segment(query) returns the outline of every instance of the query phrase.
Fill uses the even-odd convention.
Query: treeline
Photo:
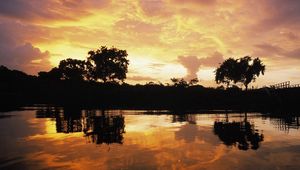
[[[125,109],[148,109],[203,110],[260,110],[276,109],[279,107],[291,109],[298,109],[297,102],[300,96],[300,92],[299,88],[278,90],[266,88],[248,91],[243,91],[239,88],[235,86],[226,89],[222,86],[215,88],[206,88],[198,84],[198,79],[193,79],[189,82],[183,79],[177,78],[171,78],[171,84],[165,85],[161,83],[156,83],[150,82],[144,85],[131,85],[124,83],[128,69],[129,62],[126,50],[120,50],[114,47],[110,48],[103,46],[101,48],[89,52],[86,60],[67,59],[60,62],[58,66],[52,69],[48,72],[39,72],[38,76],[29,75],[17,70],[10,70],[4,66],[0,66],[0,91],[2,108],[13,106],[26,106],[36,104],[44,104],[66,106]],[[216,71],[216,82],[227,84],[228,88],[230,83],[234,84],[238,82],[242,83],[247,87],[249,83],[262,73],[263,73],[265,68],[259,59],[252,60],[249,56],[239,59],[227,59]]]
[[[248,91],[243,91],[239,89],[231,88],[228,89],[206,88],[200,85],[196,85],[191,82],[187,82],[181,79],[173,80],[174,84],[168,86],[159,84],[149,83],[145,85],[130,85],[125,83],[119,84],[112,82],[79,81],[69,80],[62,80],[44,79],[38,76],[31,76],[19,71],[14,70],[10,70],[3,66],[0,66],[0,77],[1,81],[0,85],[1,105],[1,109],[18,106],[30,106],[34,104],[45,104],[61,106],[71,106],[91,108],[112,109],[159,109],[182,110],[245,110],[257,110],[259,111],[273,109],[278,109],[278,107],[296,109],[299,107],[296,99],[300,97],[300,89],[273,90],[267,88]]]
[[[113,82],[117,83],[119,82],[123,82],[126,77],[126,74],[128,71],[129,60],[127,58],[128,54],[127,54],[126,50],[121,50],[114,47],[110,48],[106,47],[107,46],[103,46],[96,50],[92,50],[88,52],[88,56],[86,60],[81,60],[69,58],[65,60],[60,61],[59,66],[52,69],[48,72],[39,72],[37,76],[41,79],[50,80],[60,80],[83,81],[93,81],[98,82],[96,81],[109,82]]]

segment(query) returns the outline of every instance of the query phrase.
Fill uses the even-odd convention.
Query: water
[[[24,110],[0,113],[0,169],[144,169],[269,169],[300,169],[300,135],[299,130],[300,122],[298,117],[290,116],[283,117],[267,115],[258,113],[204,114],[168,114],[162,111],[152,112],[116,110],[107,111],[95,110],[84,110],[52,108],[33,108]]]

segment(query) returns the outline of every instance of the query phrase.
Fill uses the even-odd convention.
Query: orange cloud
[[[23,20],[77,20],[77,16],[85,16],[93,14],[88,9],[97,9],[105,7],[110,2],[105,0],[92,0],[88,1],[76,0],[45,0],[41,1],[35,0],[31,1],[21,0],[11,0],[6,2],[2,2],[0,8],[0,13],[3,16],[10,17]]]
[[[131,61],[128,77],[149,77],[162,82],[167,81],[171,77],[179,77],[187,73],[190,78],[200,71],[206,72],[208,65],[212,69],[222,62],[221,58],[213,58],[211,54],[218,50],[225,57],[241,57],[247,55],[264,58],[264,62],[267,66],[267,72],[276,70],[287,69],[283,63],[295,68],[299,68],[299,51],[300,5],[298,0],[292,0],[286,1],[278,0],[250,1],[244,0],[232,2],[225,0],[189,0],[185,1],[173,0],[141,0],[115,1],[93,0],[89,1],[77,0],[46,0],[42,1],[34,0],[29,2],[24,0],[11,0],[7,2],[0,2],[1,41],[12,44],[11,49],[23,46],[27,43],[31,44],[32,49],[38,48],[40,52],[39,57],[28,57],[27,64],[44,65],[46,58],[50,59],[52,65],[58,64],[59,60],[70,57],[85,59],[89,50],[94,49],[102,45],[113,46],[127,50]],[[256,83],[264,82],[262,86],[276,79],[265,75],[263,80]],[[150,67],[152,61],[164,65],[159,67]],[[4,56],[0,56],[1,64],[8,63]],[[7,47],[3,46],[2,53],[7,53]],[[186,69],[186,73],[183,68],[177,69],[181,63]],[[210,56],[205,60],[196,56]],[[177,56],[188,57],[180,60]],[[205,80],[212,79],[210,75]],[[50,51],[46,56],[45,51]],[[292,73],[298,73],[293,69]],[[148,64],[144,63],[149,60]]]
[[[178,62],[180,63],[187,69],[187,73],[186,78],[190,80],[190,79],[197,78],[197,73],[202,65],[202,67],[217,67],[219,63],[223,62],[224,59],[222,54],[218,52],[216,52],[210,56],[204,58],[200,58],[196,56],[179,56],[178,58]]]

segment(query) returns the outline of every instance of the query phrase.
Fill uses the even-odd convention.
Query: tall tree
[[[234,58],[231,58],[227,59],[221,64],[219,68],[216,69],[215,74],[215,80],[217,84],[218,84],[222,83],[227,85],[227,87],[229,86],[231,82],[237,83],[237,82],[240,78],[239,74],[236,72],[237,68],[236,68],[238,64],[237,65],[237,60],[233,59]]]
[[[265,70],[265,66],[259,58],[255,58],[253,61],[251,57],[247,56],[246,56],[239,59],[236,59],[230,58],[226,60],[221,64],[219,68],[216,69],[215,74],[215,80],[218,84],[221,83],[227,84],[227,88],[231,82],[235,83],[239,82],[243,84],[247,91],[249,83],[256,80],[256,79],[260,74],[264,74]]]
[[[248,87],[248,84],[252,82],[253,80],[254,82],[259,75],[260,77],[260,74],[264,75],[265,70],[265,66],[259,58],[255,58],[253,61],[250,59],[244,68],[243,73],[243,77],[241,82],[245,85],[247,91]],[[251,64],[248,63],[251,62],[253,63]]]
[[[114,47],[110,48],[105,47],[107,46],[102,46],[100,49],[89,51],[88,56],[89,54],[88,60],[93,66],[90,70],[91,76],[93,79],[97,81],[99,79],[103,81],[103,82],[114,81],[118,80],[122,81],[126,78],[126,74],[128,71],[129,60],[127,58],[128,55],[126,50],[121,50]]]

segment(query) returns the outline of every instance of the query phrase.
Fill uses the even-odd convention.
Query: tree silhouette
[[[183,88],[188,87],[188,82],[186,81],[182,78],[181,79],[179,78],[171,78],[170,80],[172,81],[173,85],[173,86],[178,87],[185,87]]]
[[[126,50],[120,50],[116,48],[112,47],[113,48],[107,48],[106,46],[102,46],[101,48],[94,51],[93,50],[88,52],[89,56],[87,61],[91,62],[94,67],[90,67],[89,73],[90,72],[92,78],[96,81],[99,79],[103,81],[103,82],[114,81],[118,80],[123,81],[126,77],[126,73],[128,72],[128,68],[129,60],[127,60],[127,58],[128,54],[127,54]]]
[[[198,78],[193,78],[195,79],[191,79],[189,83],[190,86],[196,85],[199,81]]]
[[[218,84],[223,83],[227,85],[227,88],[232,80],[235,84],[237,82],[239,78],[235,71],[236,69],[237,64],[237,60],[233,59],[234,58],[230,58],[226,60],[220,65],[220,67],[216,69],[215,80]]]
[[[263,65],[263,64],[259,58],[255,58],[252,63],[253,64],[248,64],[252,61],[251,57],[247,56],[245,57],[240,59],[240,63],[242,63],[244,64],[241,64],[242,68],[242,78],[241,82],[245,85],[247,91],[248,87],[248,84],[256,80],[256,76],[257,78],[260,74],[264,75],[265,69],[265,65]]]
[[[74,59],[68,58],[68,59],[60,61],[59,66],[59,68],[62,74],[62,78],[68,80],[73,80],[80,81],[84,80],[87,76],[88,70],[87,72],[87,67],[88,63],[86,61]]]
[[[237,82],[241,82],[245,87],[247,91],[248,87],[248,84],[255,80],[260,74],[260,73],[264,74],[265,70],[265,66],[258,57],[253,60],[249,56],[245,56],[245,57],[238,59],[229,58],[222,63],[219,68],[216,69],[215,74],[215,80],[218,84],[222,83],[227,84],[227,88],[232,81],[235,85]]]
[[[186,88],[187,87],[197,85],[198,81],[199,82],[198,78],[196,78],[192,79],[188,82],[182,78],[171,78],[170,80],[172,81],[173,85],[173,86],[178,87],[182,87]]]

